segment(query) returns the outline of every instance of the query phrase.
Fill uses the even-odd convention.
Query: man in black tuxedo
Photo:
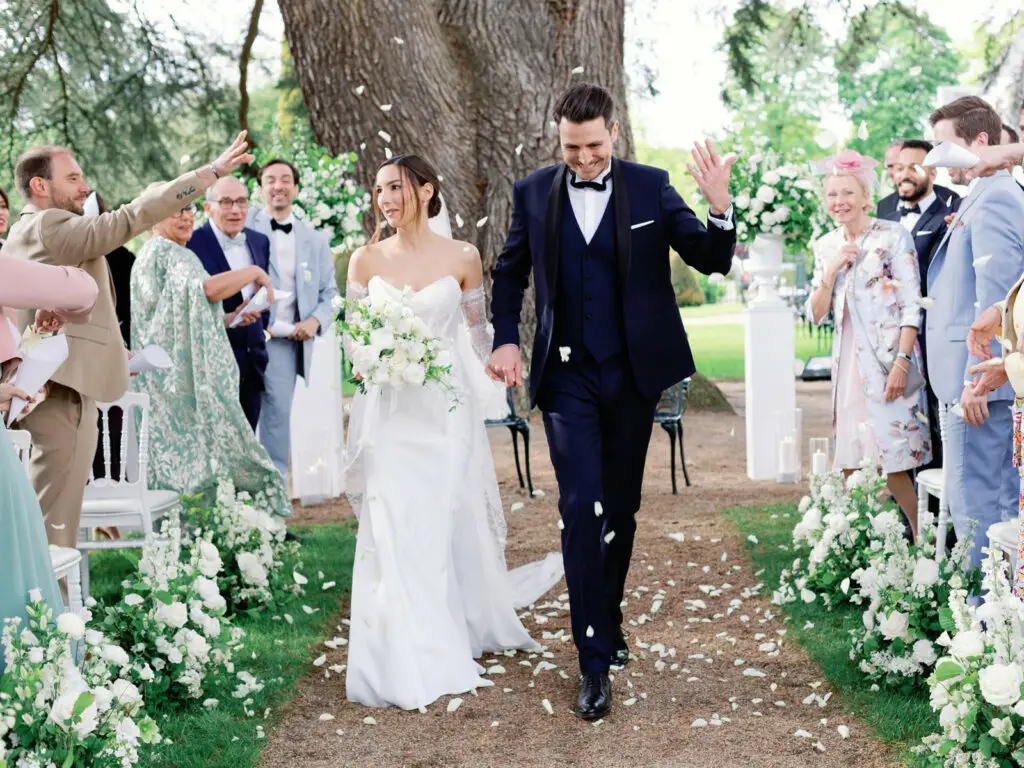
[[[900,156],[904,147],[908,143],[907,139],[891,143],[886,152],[886,170],[894,186],[898,187],[896,191],[880,199],[877,205],[876,214],[877,218],[893,220],[899,220],[899,217],[893,218],[893,214],[897,213],[902,199],[898,190],[899,182],[897,176],[897,169],[900,165]],[[947,206],[953,206],[960,198],[959,194],[941,185],[935,185],[933,180],[932,188],[936,195],[942,199]],[[922,284],[926,274],[922,272]]]
[[[601,718],[610,710],[609,666],[629,662],[620,606],[631,557],[645,464],[655,408],[662,391],[696,371],[672,289],[669,248],[704,274],[729,272],[736,240],[728,185],[732,158],[721,161],[709,143],[694,150],[691,171],[712,211],[707,230],[670,184],[668,172],[611,157],[618,130],[610,94],[598,85],[578,84],[561,99],[554,111],[564,163],[543,168],[513,185],[513,212],[508,236],[493,273],[494,350],[487,368],[492,377],[512,386],[523,384],[519,326],[523,296],[533,273],[538,320],[530,373],[530,399],[542,410],[551,457],[559,486],[563,560],[570,601],[572,626],[581,672],[576,714],[585,720]]]
[[[947,228],[946,219],[954,210],[945,196],[937,193],[934,183],[937,173],[936,169],[924,169],[923,164],[926,156],[934,145],[924,140],[908,140],[903,143],[894,172],[899,208],[882,218],[901,222],[911,235],[917,252],[922,294],[926,297],[928,268],[935,250],[944,238]],[[929,383],[927,387],[929,422],[933,450],[931,463],[920,468],[942,467],[942,446],[939,425],[939,402]],[[919,338],[922,356],[922,373],[927,371],[927,348],[923,334]],[[933,498],[934,512],[938,513],[937,500]]]

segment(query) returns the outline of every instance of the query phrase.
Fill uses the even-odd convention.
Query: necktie
[[[579,180],[575,172],[570,172],[570,183],[574,188],[581,189],[591,189],[602,192],[606,190],[607,182],[611,175],[611,173],[606,174],[604,178],[599,181],[593,181]]]
[[[281,231],[286,234],[290,234],[293,228],[293,223],[280,223],[272,218],[270,223],[272,231]]]
[[[900,206],[900,214],[901,218],[906,215],[914,213],[920,215],[921,213],[920,205],[916,204],[908,207],[904,206]]]

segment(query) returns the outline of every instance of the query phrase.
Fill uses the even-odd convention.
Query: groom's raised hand
[[[689,171],[695,180],[703,196],[708,203],[712,214],[723,216],[732,204],[729,188],[731,169],[737,158],[731,154],[723,159],[719,157],[710,140],[705,140],[704,145],[695,142],[691,155],[695,163],[687,165]]]

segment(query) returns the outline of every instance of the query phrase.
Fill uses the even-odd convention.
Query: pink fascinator
[[[820,175],[848,175],[856,177],[869,195],[877,183],[877,175],[874,169],[880,164],[877,160],[862,155],[856,151],[847,149],[835,155],[812,163],[813,170]]]

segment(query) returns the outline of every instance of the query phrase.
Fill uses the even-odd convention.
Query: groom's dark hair
[[[614,102],[608,91],[598,85],[587,83],[580,83],[574,86],[561,97],[554,110],[554,118],[556,125],[564,118],[572,123],[580,124],[600,118],[604,119],[606,126],[610,129],[613,124]]]

